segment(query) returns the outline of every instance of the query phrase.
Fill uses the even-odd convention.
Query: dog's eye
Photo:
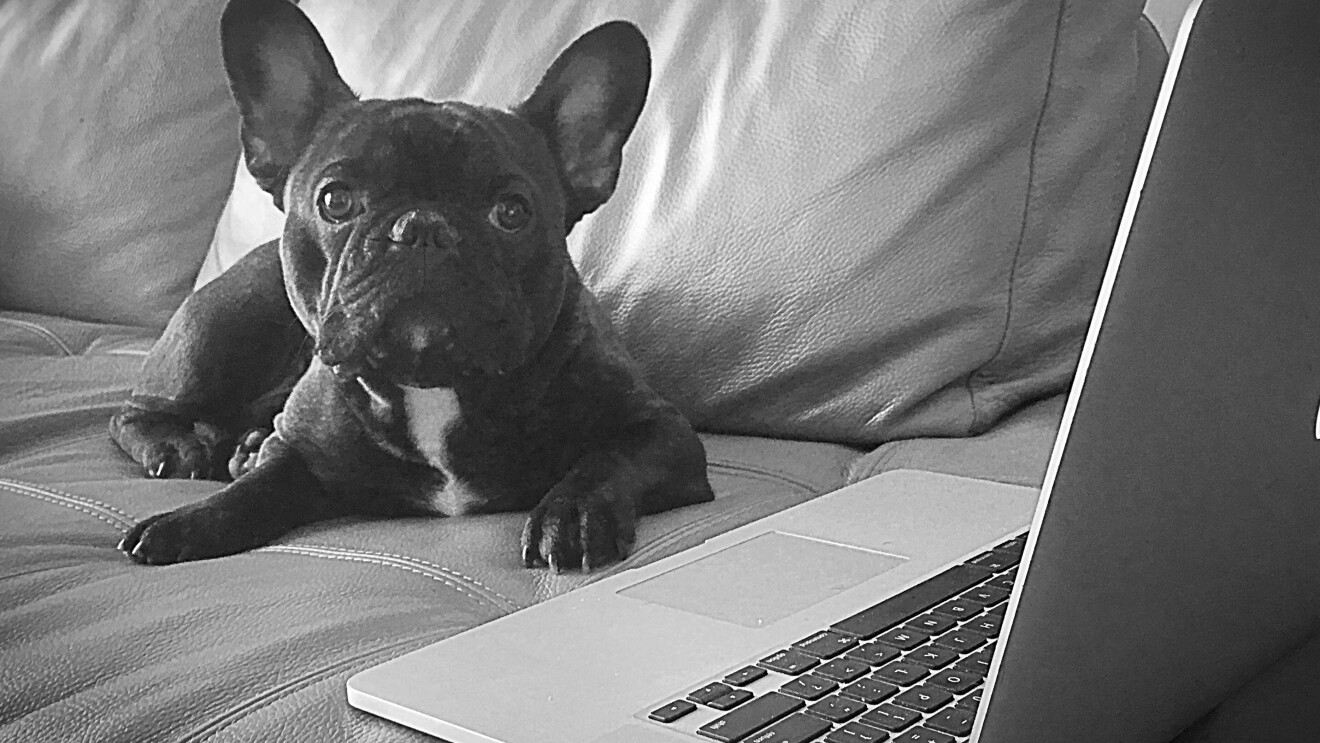
[[[318,207],[321,217],[329,222],[336,223],[342,222],[354,216],[358,209],[358,202],[352,189],[344,183],[333,182],[324,187],[318,199]]]
[[[489,213],[488,218],[492,225],[506,232],[516,232],[527,226],[532,216],[530,203],[523,196],[516,194],[504,194],[496,200]]]

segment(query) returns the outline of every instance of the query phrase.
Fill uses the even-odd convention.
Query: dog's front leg
[[[637,516],[708,501],[714,498],[707,480],[704,449],[686,422],[675,415],[638,423],[600,447],[587,451],[529,514],[522,536],[522,557],[525,567],[547,566],[555,572],[580,566],[584,572],[627,557],[634,544]]]
[[[136,525],[118,545],[136,562],[157,565],[223,556],[265,545],[296,527],[312,522],[344,515],[350,510],[347,502],[326,492],[309,470],[301,455],[276,436],[271,436],[263,446],[259,464],[246,474],[205,500],[149,517]]]
[[[307,334],[290,305],[283,282],[277,242],[255,248],[221,276],[186,299],[148,355],[132,395],[110,421],[111,438],[153,478],[224,479],[236,439],[253,427],[269,428],[272,417],[280,410],[293,380],[305,370],[310,347]]]

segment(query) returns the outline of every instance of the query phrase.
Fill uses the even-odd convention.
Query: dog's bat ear
[[[633,24],[614,20],[588,32],[563,51],[548,70],[530,97],[515,110],[544,134],[557,160],[566,189],[568,201],[565,226],[570,229],[580,218],[603,204],[613,193],[621,167],[622,149],[637,121],[646,98],[651,73],[650,52],[645,37]]]
[[[221,17],[221,38],[223,59],[232,92],[240,110],[244,153],[248,168],[259,185],[273,196],[276,206],[283,209],[283,187],[291,169],[310,142],[318,122],[330,108],[357,98],[342,80],[320,34],[302,12],[288,0],[230,0]]]

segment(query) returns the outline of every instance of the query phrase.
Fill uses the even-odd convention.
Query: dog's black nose
[[[410,247],[428,244],[439,246],[450,244],[453,234],[452,229],[440,214],[433,211],[413,209],[401,214],[392,225],[390,236],[391,241],[399,245]]]

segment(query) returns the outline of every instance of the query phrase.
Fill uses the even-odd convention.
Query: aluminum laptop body
[[[361,672],[347,682],[351,705],[455,743],[671,743],[712,740],[709,727],[725,713],[701,705],[670,724],[649,719],[654,711],[843,620],[908,594],[1031,527],[970,736],[979,741],[1166,741],[1317,628],[1320,610],[1320,217],[1320,12],[1301,0],[1268,4],[1209,0],[1185,22],[1162,90],[1042,491],[916,471],[885,473],[730,532],[678,555],[610,577]],[[775,688],[763,679],[746,686],[759,699]],[[739,739],[759,743],[788,739],[760,731]],[[913,740],[930,715],[890,740]]]

